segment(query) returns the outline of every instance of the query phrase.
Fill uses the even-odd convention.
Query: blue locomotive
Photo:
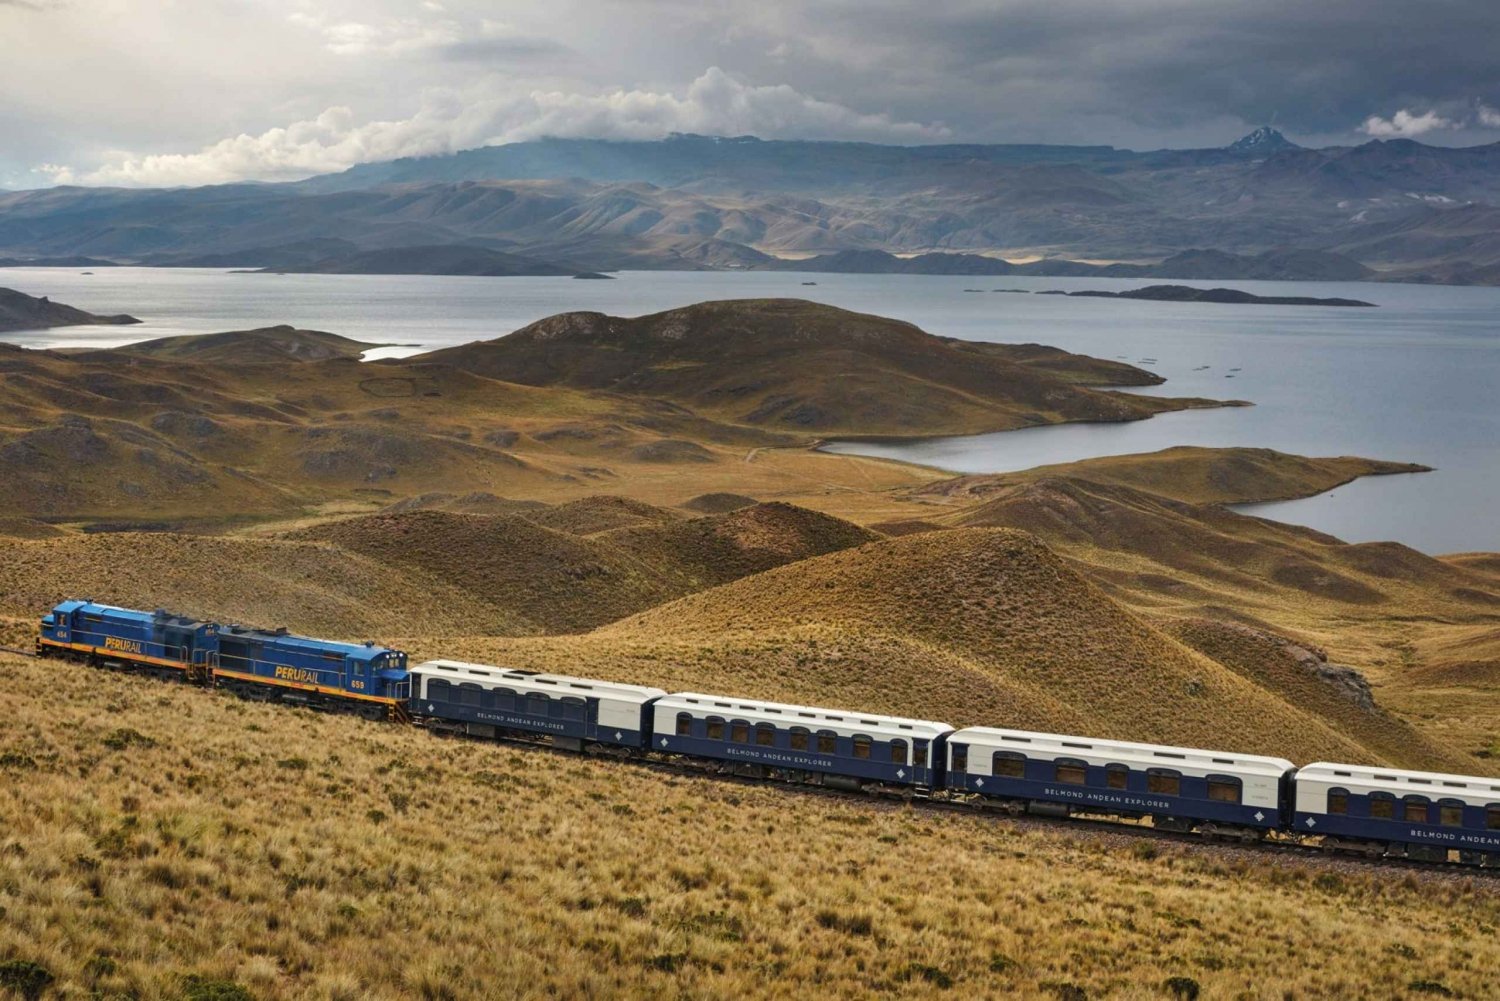
[[[354,644],[292,635],[284,629],[264,630],[194,620],[160,610],[145,612],[85,601],[64,601],[42,619],[37,642],[38,656],[72,660],[110,669],[138,671],[158,677],[225,688],[247,699],[293,703],[320,709],[352,713],[371,719],[406,719],[410,686],[404,652],[370,643]]]

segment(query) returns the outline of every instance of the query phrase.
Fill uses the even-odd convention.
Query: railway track
[[[1265,840],[1247,843],[1234,839],[1221,839],[1196,833],[1163,830],[1132,820],[1085,814],[1059,817],[1009,811],[996,801],[966,801],[843,790],[719,772],[713,763],[671,760],[657,756],[647,758],[566,750],[527,739],[468,737],[432,730],[434,736],[521,748],[571,759],[610,760],[679,777],[698,778],[754,788],[774,788],[786,793],[827,799],[868,807],[889,809],[908,808],[967,817],[989,816],[1013,826],[1094,837],[1178,844],[1200,854],[1245,858],[1268,857],[1307,862],[1322,868],[1356,872],[1381,870],[1453,878],[1477,879],[1500,890],[1500,868],[1486,868],[1454,861],[1432,862],[1390,857],[1377,858],[1330,850],[1273,833]],[[35,659],[35,651],[0,645],[0,652]],[[205,689],[205,693],[216,694],[216,689]]]

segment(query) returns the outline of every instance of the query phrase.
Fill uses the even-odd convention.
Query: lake
[[[133,327],[83,327],[7,334],[0,338],[33,347],[112,346],[146,338],[289,323],[364,340],[430,348],[496,337],[550,313],[581,308],[629,316],[717,298],[794,296],[912,321],[930,332],[973,340],[1040,343],[1141,365],[1169,380],[1145,393],[1251,400],[1254,408],[1190,411],[1127,424],[1065,426],[900,444],[831,443],[830,451],[894,457],[960,472],[1002,472],[1108,454],[1150,451],[1178,444],[1267,447],[1309,455],[1349,454],[1430,464],[1434,473],[1364,479],[1315,498],[1246,507],[1257,515],[1304,524],[1352,541],[1394,539],[1431,553],[1500,549],[1500,522],[1490,510],[1500,486],[1500,289],[1313,282],[1181,282],[1201,287],[1228,285],[1265,295],[1343,296],[1376,302],[1380,309],[1171,303],[1006,293],[994,289],[1125,289],[1147,281],[1016,277],[832,275],[756,272],[627,272],[610,281],[539,278],[231,274],[217,270],[102,268],[90,276],[73,269],[0,269],[0,284],[100,313],[129,312],[147,322]]]

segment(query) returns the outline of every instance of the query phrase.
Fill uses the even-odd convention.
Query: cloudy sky
[[[652,139],[673,131],[918,143],[951,141],[1100,143],[1135,148],[1220,145],[1266,121],[1314,146],[1407,135],[1447,146],[1500,140],[1500,0],[803,0],[620,0],[0,0],[0,187],[38,187],[56,183],[159,185],[302,177],[374,160],[552,135]]]

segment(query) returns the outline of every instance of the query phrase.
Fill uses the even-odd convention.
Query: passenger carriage
[[[678,693],[657,700],[654,705],[652,751],[720,762],[720,771],[755,777],[768,777],[846,789],[890,787],[929,792],[936,785],[942,767],[944,743],[952,728],[945,723],[694,693]]]
[[[1001,801],[1011,810],[1058,816],[1080,813],[1152,818],[1154,826],[1163,829],[1256,838],[1279,826],[1289,806],[1292,763],[1280,758],[976,726],[956,731],[948,737],[947,787],[951,793],[966,793]]]
[[[1426,861],[1448,861],[1450,849],[1458,851],[1461,862],[1500,867],[1500,779],[1319,762],[1298,770],[1293,826],[1303,836],[1321,836],[1324,847],[1362,852],[1373,857],[1390,854]]]
[[[410,712],[433,730],[494,739],[505,737],[545,742],[564,749],[581,750],[591,745],[628,752],[642,752],[650,735],[650,701],[667,694],[656,688],[447,660],[433,660],[413,667]]]
[[[58,604],[41,620],[37,643],[38,656],[82,661],[98,667],[139,671],[170,680],[207,681],[218,652],[217,627],[212,623],[202,622],[162,611],[146,612],[85,601],[70,600]]]

